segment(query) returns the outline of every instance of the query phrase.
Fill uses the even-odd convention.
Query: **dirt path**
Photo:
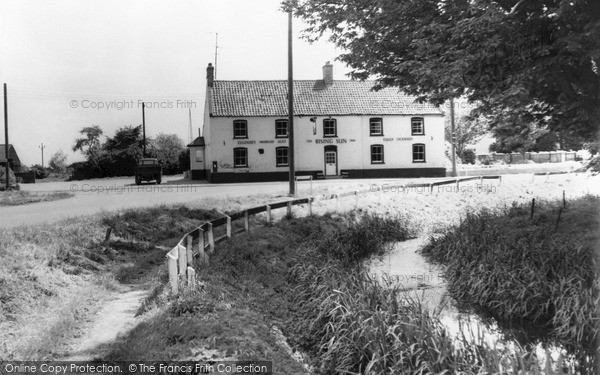
[[[121,285],[121,288],[112,295],[110,299],[106,300],[101,308],[95,315],[90,323],[82,328],[82,334],[74,340],[68,347],[68,354],[59,360],[63,361],[87,361],[103,358],[110,351],[112,344],[118,340],[119,336],[124,334],[134,327],[137,322],[136,314],[142,303],[149,293],[149,289],[144,285]]]

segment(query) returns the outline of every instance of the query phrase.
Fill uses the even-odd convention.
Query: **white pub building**
[[[402,94],[396,87],[373,91],[374,81],[333,80],[333,66],[328,62],[323,68],[323,79],[294,81],[294,114],[295,166],[297,175],[311,175],[315,178],[341,177],[356,178],[400,177],[430,177],[445,176],[444,116],[440,108],[426,103],[416,103],[413,97]],[[205,179],[214,183],[288,180],[289,175],[289,158],[287,80],[263,81],[236,81],[214,80],[214,68],[210,63],[207,69],[207,91],[202,136],[190,143],[191,175],[192,179]]]

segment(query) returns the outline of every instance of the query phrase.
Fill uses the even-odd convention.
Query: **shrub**
[[[11,189],[18,190],[20,189],[20,185],[18,183],[14,173],[10,168],[9,171],[9,188]],[[2,191],[6,190],[6,169],[4,165],[0,165],[0,191]]]
[[[464,164],[475,164],[476,158],[476,154],[474,150],[470,149],[465,149],[467,150],[464,150],[461,157],[463,165]]]

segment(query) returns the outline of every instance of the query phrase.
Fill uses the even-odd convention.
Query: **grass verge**
[[[431,260],[444,265],[449,292],[464,308],[473,310],[483,316],[495,319],[503,330],[510,333],[520,342],[526,345],[538,343],[551,344],[564,348],[578,361],[581,373],[594,373],[594,362],[598,360],[600,333],[600,289],[598,253],[600,218],[600,198],[588,196],[571,202],[558,219],[558,212],[563,202],[536,202],[537,210],[531,219],[531,206],[515,205],[502,214],[485,211],[467,214],[459,225],[450,229],[441,237],[433,240],[423,250],[423,254]]]
[[[0,192],[0,206],[12,206],[29,204],[34,203],[52,201],[70,198],[74,196],[74,194],[70,192],[31,192],[19,190],[11,190],[9,191]]]
[[[66,219],[51,225],[27,226],[0,230],[0,326],[0,359],[33,360],[52,359],[61,355],[83,321],[100,307],[101,300],[117,288],[117,283],[163,285],[166,278],[163,268],[165,251],[159,243],[173,237],[174,225],[165,218],[172,217],[187,228],[216,217],[215,211],[194,210],[178,207],[157,206],[151,209],[127,211],[117,214]],[[112,240],[104,242],[106,224],[114,226]],[[161,227],[156,225],[157,220],[165,226]]]

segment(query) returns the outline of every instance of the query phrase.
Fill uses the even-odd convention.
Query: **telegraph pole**
[[[455,124],[454,107],[454,101],[451,97],[450,101],[451,131],[451,142],[452,164],[452,176],[457,178],[456,161],[456,153],[455,149],[456,141]]]
[[[214,80],[218,79],[217,78],[217,69],[218,51],[218,47],[219,49],[218,42],[218,31],[216,34],[215,52],[215,56],[214,61],[215,59],[214,74]]]
[[[292,28],[292,3],[290,0],[288,12],[288,123],[289,145],[288,161],[289,161],[289,196],[295,196],[295,177],[294,154],[294,112],[293,73],[293,48],[292,43],[293,39]]]
[[[4,96],[4,113],[5,135],[5,157],[6,161],[5,168],[6,176],[5,174],[6,184],[6,191],[8,191],[10,187],[9,176],[9,149],[8,126],[8,120],[7,97],[7,86],[5,82],[3,86]]]
[[[143,156],[141,157],[145,158],[146,156],[146,140],[145,121],[145,104],[146,103],[142,102],[142,117],[143,135]]]
[[[44,149],[45,147],[43,143],[42,142],[40,146],[38,146],[41,150],[41,158],[42,162],[41,164],[43,169],[44,167]]]

